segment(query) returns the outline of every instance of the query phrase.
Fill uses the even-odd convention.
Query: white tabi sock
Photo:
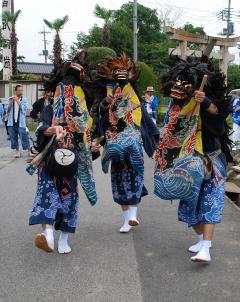
[[[210,249],[212,245],[210,240],[203,240],[202,242],[202,246],[200,250],[197,254],[196,256],[190,258],[194,262],[210,262],[211,260]]]
[[[46,236],[47,243],[50,248],[54,250],[54,232],[53,228],[45,228],[44,232],[45,238]]]
[[[61,231],[59,238],[58,245],[58,252],[61,254],[67,254],[71,252],[71,248],[68,243],[68,237],[69,233],[63,232]]]
[[[203,248],[210,249],[212,246],[212,241],[210,240],[203,240],[202,245]]]
[[[130,206],[129,209],[130,213],[129,216],[130,214],[129,219],[129,223],[131,226],[135,226],[139,225],[139,221],[137,219],[137,206]]]
[[[131,229],[132,228],[129,224],[129,221],[130,213],[129,209],[125,211],[123,211],[124,219],[124,223],[122,227],[120,229],[120,233],[128,233]]]
[[[198,235],[198,239],[199,239],[198,243],[195,244],[189,247],[188,251],[194,253],[195,253],[199,252],[202,246],[203,236],[203,234],[199,234],[201,235]]]

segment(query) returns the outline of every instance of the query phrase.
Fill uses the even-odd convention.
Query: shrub
[[[88,53],[88,57],[87,59],[88,63],[94,65],[104,62],[107,57],[115,57],[117,56],[115,51],[109,48],[105,47],[91,47],[87,49]]]
[[[148,85],[149,86],[153,86],[156,92],[156,95],[159,96],[158,88],[158,84],[157,77],[154,72],[152,68],[150,66],[143,62],[139,62],[137,63],[141,70],[140,76],[138,81],[136,85],[136,88],[139,95],[142,96]]]
[[[20,73],[16,75],[13,75],[11,78],[11,80],[17,81],[18,79],[18,81],[25,80],[33,80],[34,78],[34,76],[30,73]]]

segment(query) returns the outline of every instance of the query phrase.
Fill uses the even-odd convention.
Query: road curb
[[[240,207],[237,206],[230,198],[225,195],[225,200],[226,200],[236,209],[238,209],[236,210],[240,212]]]

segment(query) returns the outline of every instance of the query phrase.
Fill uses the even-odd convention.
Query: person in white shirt
[[[155,124],[157,123],[157,114],[158,100],[157,96],[153,95],[155,94],[155,91],[153,87],[151,86],[147,87],[147,88],[143,97],[147,111],[150,116]]]
[[[19,136],[20,138],[23,150],[29,150],[30,146],[29,137],[27,132],[26,121],[27,104],[28,104],[27,100],[23,95],[23,88],[20,84],[15,87],[15,95],[9,98],[7,110],[8,118],[8,125],[7,123],[9,134],[10,134],[11,144],[11,148],[16,151],[16,158],[19,158],[21,155],[19,148],[18,137]]]

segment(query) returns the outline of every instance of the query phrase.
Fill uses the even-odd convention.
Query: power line
[[[150,1],[146,0],[145,4],[146,3],[149,3],[154,4],[158,6],[162,6],[161,7],[164,5],[176,8],[185,10],[194,11],[209,12],[207,13],[211,12],[210,10],[206,10],[202,9],[189,7],[179,6],[173,5],[171,2],[167,1],[168,2],[164,1],[158,1],[160,0]],[[213,10],[212,12],[214,12]]]

